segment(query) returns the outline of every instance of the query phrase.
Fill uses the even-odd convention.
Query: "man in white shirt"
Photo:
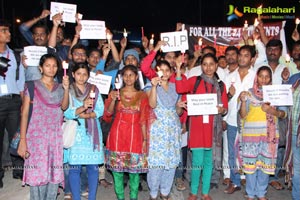
[[[228,106],[228,112],[226,120],[227,124],[227,134],[228,146],[229,158],[230,174],[230,178],[231,182],[224,192],[228,194],[231,194],[237,191],[241,190],[241,182],[240,184],[241,179],[238,168],[236,164],[236,150],[235,143],[237,136],[238,131],[237,116],[238,111],[237,108],[237,99],[241,92],[253,87],[253,83],[255,75],[255,73],[251,66],[254,60],[256,53],[254,47],[248,45],[244,45],[239,49],[238,62],[239,67],[227,76],[225,79],[226,88],[228,88],[228,97],[229,101]]]
[[[228,159],[229,161],[228,148],[227,132],[226,119],[226,115],[223,119],[223,144],[223,158],[222,162],[223,170],[223,185],[229,185],[231,181],[230,180],[230,169]],[[225,51],[225,57],[227,65],[224,71],[225,76],[223,81],[225,82],[225,78],[234,71],[238,68],[238,55],[239,51],[237,47],[235,46],[228,46]]]

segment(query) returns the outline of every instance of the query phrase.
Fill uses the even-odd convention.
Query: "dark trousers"
[[[20,122],[20,118],[21,102],[22,104],[21,97],[18,95],[14,95],[10,97],[0,97],[0,178],[4,178],[4,170],[2,164],[2,158],[3,144],[4,142],[8,142],[10,143],[19,126]],[[13,174],[21,174],[22,172],[23,162],[21,157],[12,157],[12,161],[14,170],[13,169]],[[5,129],[7,130],[8,134],[8,141],[4,141],[4,133]]]

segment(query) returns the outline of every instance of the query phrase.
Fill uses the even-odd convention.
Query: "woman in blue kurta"
[[[68,108],[64,114],[67,119],[78,119],[78,126],[77,128],[75,142],[73,146],[65,151],[65,160],[70,164],[69,181],[73,200],[80,200],[80,180],[81,166],[86,164],[88,176],[88,187],[89,195],[88,199],[91,200],[96,199],[96,195],[98,183],[98,165],[104,163],[104,158],[102,140],[102,134],[98,118],[103,115],[104,105],[101,96],[95,86],[87,83],[89,76],[89,67],[85,64],[77,64],[73,69],[73,75],[75,82],[70,87],[71,99],[73,106]],[[95,93],[95,99],[90,97],[90,93]]]
[[[165,200],[169,199],[170,190],[171,190],[174,178],[176,168],[180,161],[181,139],[181,126],[179,118],[183,111],[182,107],[184,107],[185,103],[180,101],[180,96],[176,93],[175,84],[168,81],[171,75],[171,69],[170,64],[166,61],[161,61],[157,63],[162,73],[162,77],[156,77],[151,80],[152,87],[147,93],[149,97],[149,105],[152,107],[157,118],[151,125],[150,131],[149,152],[148,161],[149,167],[149,171],[147,175],[147,180],[150,191],[150,199],[156,199],[160,189],[161,199]]]

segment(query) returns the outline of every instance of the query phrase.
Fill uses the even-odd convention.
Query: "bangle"
[[[182,77],[176,77],[176,80],[182,80]]]
[[[23,139],[27,139],[25,138],[20,138],[20,140]]]
[[[81,36],[79,34],[75,34],[74,36],[75,38],[79,38]]]
[[[148,140],[147,139],[143,139],[144,142]]]

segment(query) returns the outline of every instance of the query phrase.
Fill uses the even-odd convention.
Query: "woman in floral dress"
[[[19,155],[25,158],[24,169],[23,184],[26,184],[30,186],[30,200],[46,200],[56,199],[59,184],[63,183],[64,179],[63,168],[63,141],[62,134],[63,110],[67,109],[68,105],[69,81],[68,76],[64,76],[62,85],[57,83],[54,78],[57,72],[59,64],[58,58],[51,54],[44,54],[40,60],[40,69],[43,77],[39,80],[34,81],[34,95],[33,102],[30,101],[28,88],[25,88],[25,96],[23,101],[20,131],[20,142],[18,150]],[[29,109],[32,102],[32,113],[29,124],[28,123]]]

